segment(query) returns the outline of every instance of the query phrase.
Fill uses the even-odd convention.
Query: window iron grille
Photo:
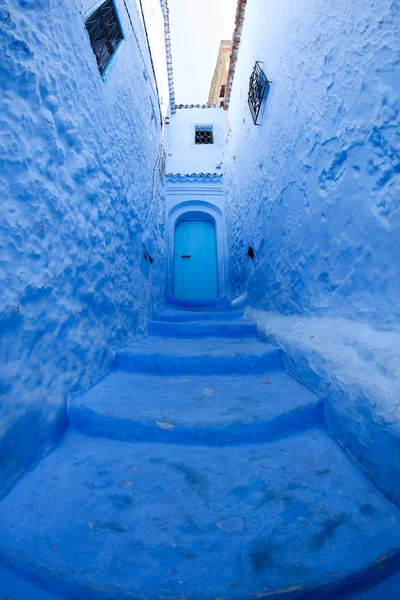
[[[212,126],[196,126],[195,131],[195,144],[213,144],[213,130]]]
[[[260,61],[256,61],[253,71],[250,77],[249,85],[248,102],[254,124],[259,125],[258,120],[265,92],[267,87],[271,82],[267,78],[260,65]]]
[[[119,43],[123,40],[123,36],[121,30],[113,2],[113,0],[106,0],[102,5],[91,14],[85,22],[92,49],[95,55],[100,73],[103,74],[110,59],[114,53]]]
[[[225,90],[226,86],[225,85],[221,85],[219,97],[222,98],[226,97],[225,96]]]

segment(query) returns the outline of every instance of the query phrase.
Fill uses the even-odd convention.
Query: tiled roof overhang
[[[179,109],[198,108],[220,108],[220,106],[219,105],[211,104],[202,104],[204,105],[196,104],[178,104],[180,105],[175,105],[175,109]]]
[[[174,114],[175,112],[175,96],[174,87],[173,68],[172,64],[171,43],[170,32],[169,15],[168,0],[160,0],[162,10],[164,19],[164,32],[166,53],[166,57],[168,77],[169,95],[170,101],[171,113]]]
[[[194,173],[190,174],[172,173],[168,173],[166,176],[167,182],[181,182],[185,181],[192,182],[197,182],[204,181],[216,183],[222,181],[222,174],[214,173]]]

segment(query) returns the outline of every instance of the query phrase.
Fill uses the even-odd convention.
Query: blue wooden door
[[[218,297],[217,282],[217,264],[216,241],[214,224],[210,221],[180,221],[177,225],[175,231],[174,266],[174,296],[179,299],[212,299]]]

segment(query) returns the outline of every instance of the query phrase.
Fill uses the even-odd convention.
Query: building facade
[[[223,106],[227,90],[227,84],[232,46],[232,42],[228,40],[223,40],[221,42],[214,73],[209,92],[208,103],[211,104]]]
[[[216,273],[210,277],[216,281],[207,283],[212,287],[206,292],[210,297],[226,295],[226,244],[223,193],[222,161],[227,132],[226,115],[223,109],[218,106],[181,105],[176,107],[176,113],[171,116],[166,135],[166,239],[168,263],[167,294],[171,298],[183,293],[191,295],[194,299],[205,292],[200,289],[175,290],[175,286],[181,286],[178,273],[182,267],[181,277],[200,283],[202,273],[197,270],[201,267],[204,274],[203,265],[195,266],[196,247],[185,253],[177,253],[177,228],[180,223],[199,222],[197,235],[201,236],[207,222],[212,223],[214,237],[203,241],[210,249],[209,263],[205,270],[209,273],[213,270],[216,262]]]

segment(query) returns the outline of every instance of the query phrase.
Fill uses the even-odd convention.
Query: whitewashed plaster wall
[[[167,200],[166,206],[167,228],[166,233],[168,276],[167,293],[168,297],[174,297],[173,281],[174,257],[174,241],[176,224],[182,219],[205,219],[210,220],[214,223],[216,236],[217,252],[218,294],[223,297],[226,292],[226,274],[227,252],[225,229],[224,204],[222,175],[193,175],[189,176],[169,175],[166,180]]]
[[[400,316],[400,257],[399,130],[400,104],[399,50],[400,4],[391,0],[338,0],[328,3],[322,0],[270,0],[251,0],[247,5],[230,106],[231,129],[223,166],[226,192],[227,227],[230,256],[230,283],[233,296],[248,290],[250,302],[261,307],[286,313],[318,314],[358,319],[385,326],[397,322]],[[256,60],[260,60],[267,76],[272,82],[261,125],[254,126],[247,104],[248,81]],[[251,261],[246,254],[249,244],[255,249],[255,260]]]
[[[160,113],[146,40],[135,0],[114,0],[125,37],[104,77],[100,76],[84,23],[87,12],[96,3],[89,1],[3,0],[0,7],[0,198],[0,492],[55,443],[65,427],[67,405],[71,394],[90,386],[110,367],[115,349],[146,329],[147,318],[164,299],[166,258],[163,236],[165,209],[163,183],[155,167],[161,139]],[[143,244],[154,259],[148,278],[142,266]],[[157,31],[162,40],[164,29]],[[154,172],[156,185],[152,194]]]
[[[160,10],[160,0],[136,0],[136,5],[138,14],[144,26],[145,25],[157,82],[161,111],[164,116],[168,114],[170,110],[170,99],[169,92],[168,73],[166,67],[166,52],[164,32],[165,26],[162,10]],[[143,46],[143,52],[146,52],[144,36],[140,36],[139,41]],[[154,85],[154,79],[151,80]]]
[[[170,174],[167,178],[166,231],[168,273],[167,295],[173,298],[173,265],[175,228],[179,219],[190,218],[207,218],[214,222],[216,235],[218,270],[218,292],[221,297],[226,294],[226,269],[227,255],[221,161],[226,141],[227,127],[226,112],[220,107],[206,107],[177,108],[176,114],[171,116],[170,123],[166,129],[166,146],[167,158],[166,171]],[[212,125],[214,144],[195,145],[195,125]]]
[[[166,131],[167,173],[179,173],[183,174],[202,173],[221,173],[221,163],[227,135],[226,115],[224,110],[220,107],[196,107],[192,108],[178,108],[175,114],[171,116],[170,121]],[[195,143],[195,125],[213,125],[214,143],[201,145]]]

